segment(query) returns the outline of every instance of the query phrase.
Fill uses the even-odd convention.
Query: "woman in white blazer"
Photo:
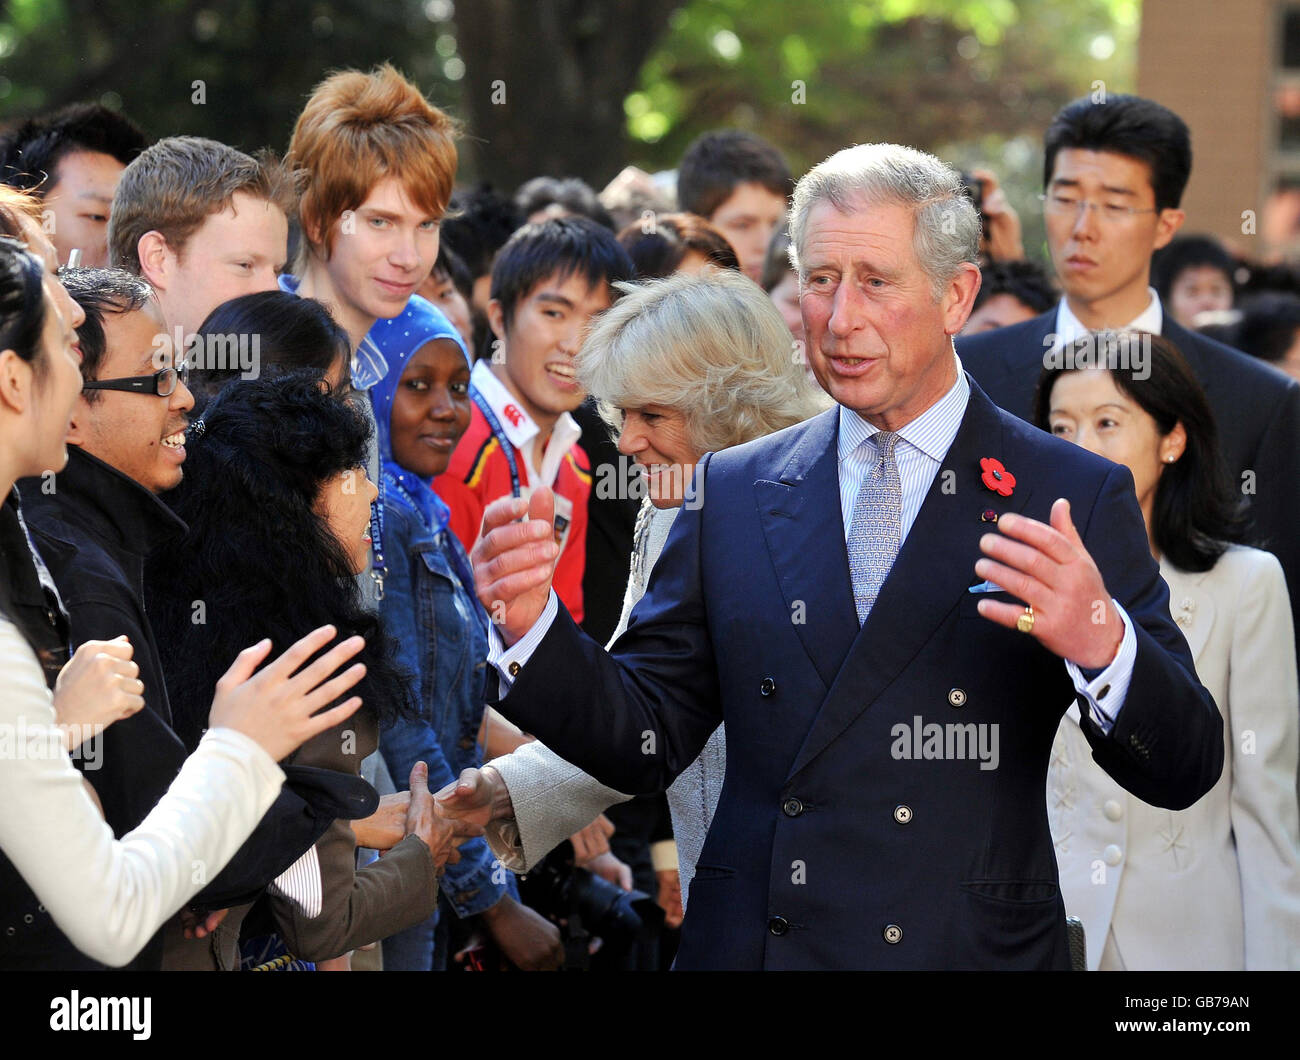
[[[1066,351],[1065,364],[1111,364],[1117,367],[1046,369],[1040,382],[1036,409],[1038,426],[1130,468],[1154,555],[1170,590],[1170,612],[1188,641],[1199,676],[1225,717],[1225,762],[1220,782],[1196,804],[1180,813],[1155,808],[1126,793],[1094,763],[1074,705],[1060,723],[1047,782],[1048,807],[1067,913],[1084,921],[1090,970],[1300,969],[1300,834],[1296,797],[1299,700],[1289,595],[1280,564],[1272,554],[1241,545],[1243,522],[1236,492],[1219,460],[1215,425],[1202,388],[1175,347],[1159,336],[1130,332],[1086,336]]]

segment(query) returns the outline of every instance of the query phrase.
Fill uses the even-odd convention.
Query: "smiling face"
[[[930,278],[918,262],[913,245],[913,213],[899,204],[863,204],[847,215],[825,200],[809,210],[799,260],[805,271],[801,299],[810,364],[819,383],[837,402],[857,412],[880,429],[897,430],[933,405],[956,382],[956,362],[951,340],[965,321],[979,281],[978,268],[966,262],[936,300]]]
[[[177,253],[155,232],[141,238],[141,262],[143,275],[155,286],[168,329],[182,327],[186,336],[196,332],[209,313],[221,303],[244,294],[277,290],[277,277],[286,264],[288,224],[283,210],[271,202],[237,191],[226,209],[208,216]]]
[[[402,467],[429,480],[445,471],[455,446],[468,427],[471,416],[469,389],[470,370],[463,354],[452,340],[440,339],[426,343],[408,361],[394,394],[390,420],[390,436],[394,461]]]
[[[718,207],[708,219],[725,237],[735,251],[743,272],[756,283],[761,282],[764,259],[773,234],[785,215],[786,201],[784,197],[769,190],[760,183],[748,182],[737,185],[730,196]]]
[[[364,468],[358,467],[338,473],[322,485],[314,507],[316,513],[324,522],[347,558],[352,574],[359,574],[366,570],[372,541],[370,531],[372,506],[378,495],[378,489],[368,478]]]
[[[107,230],[111,205],[124,165],[110,155],[93,151],[75,151],[64,156],[57,164],[52,185],[44,195],[44,203],[53,212],[54,226],[52,233],[59,261],[66,263],[73,248],[82,251],[80,264],[85,267],[106,267],[108,263]]]
[[[512,321],[507,325],[499,300],[489,303],[489,320],[495,333],[505,345],[504,363],[492,365],[492,369],[546,434],[561,414],[577,408],[586,396],[576,378],[574,359],[590,318],[611,306],[607,284],[588,285],[584,276],[574,273],[565,276],[553,275],[541,281],[527,295],[516,302]]]
[[[1150,260],[1155,250],[1166,245],[1180,226],[1185,214],[1176,208],[1155,212],[1155,196],[1148,164],[1122,154],[1070,148],[1056,154],[1044,212],[1050,255],[1072,311],[1087,328],[1124,327],[1148,307]],[[1129,215],[1123,212],[1128,206],[1145,212]],[[1097,208],[1079,207],[1084,200]],[[1111,208],[1112,220],[1106,220],[1107,207]]]
[[[1065,373],[1055,380],[1050,397],[1049,426],[1052,433],[1129,469],[1133,476],[1140,506],[1150,531],[1156,487],[1165,465],[1182,456],[1186,438],[1180,423],[1167,435],[1161,435],[1156,420],[1135,401],[1116,386],[1107,369],[1090,369]]]
[[[180,380],[169,396],[108,390],[95,391],[98,400],[89,403],[84,395],[78,399],[69,439],[155,494],[177,487],[183,476],[182,465],[185,459],[184,434],[187,424],[186,412],[194,406],[193,395]],[[164,328],[157,306],[150,301],[143,309],[121,313],[107,312],[103,318],[106,347],[96,376],[101,380],[150,375],[171,364],[170,345],[160,350],[155,341]]]
[[[396,177],[386,177],[378,182],[358,209],[334,221],[329,261],[313,256],[309,268],[313,282],[311,294],[329,303],[332,311],[357,344],[377,319],[395,317],[403,311],[409,298],[428,278],[438,254],[440,217],[419,209]]]
[[[648,496],[657,509],[680,507],[694,470],[703,453],[690,442],[685,415],[677,409],[652,404],[640,408],[620,409],[624,422],[617,443],[619,451],[634,458],[644,478]]]

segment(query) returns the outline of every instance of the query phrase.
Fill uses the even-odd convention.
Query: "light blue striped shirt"
[[[894,449],[902,490],[901,541],[905,541],[945,456],[959,430],[970,397],[970,385],[957,358],[957,380],[945,395],[916,419],[899,430],[900,443]],[[869,470],[879,458],[875,444],[863,445],[881,430],[870,424],[857,413],[841,405],[839,411],[838,450],[840,496],[844,534],[847,541],[856,500]]]

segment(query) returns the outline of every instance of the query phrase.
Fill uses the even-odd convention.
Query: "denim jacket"
[[[469,565],[459,541],[448,530],[433,535],[411,509],[395,497],[391,488],[384,506],[383,543],[389,564],[380,608],[389,636],[396,638],[398,661],[418,679],[420,718],[398,720],[381,731],[380,749],[397,786],[404,786],[416,760],[428,763],[430,791],[435,791],[456,779],[462,769],[481,765],[477,737],[487,697],[487,618],[471,589],[458,574],[450,549],[457,549],[465,570]],[[447,866],[440,888],[459,918],[482,912],[515,891],[512,875],[497,863],[483,839],[478,837],[459,847],[461,861]]]

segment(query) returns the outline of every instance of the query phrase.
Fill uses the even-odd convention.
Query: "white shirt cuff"
[[[1121,605],[1111,598],[1124,626],[1123,639],[1114,660],[1096,676],[1090,680],[1075,663],[1067,659],[1064,663],[1077,691],[1088,702],[1092,719],[1105,734],[1109,734],[1122,709],[1133,674],[1137,650],[1136,635],[1129,617]]]
[[[520,669],[527,663],[554,621],[558,613],[558,598],[552,588],[543,611],[538,619],[523,637],[509,648],[505,647],[495,624],[489,625],[489,648],[487,660],[498,672],[502,698],[507,693]]]

